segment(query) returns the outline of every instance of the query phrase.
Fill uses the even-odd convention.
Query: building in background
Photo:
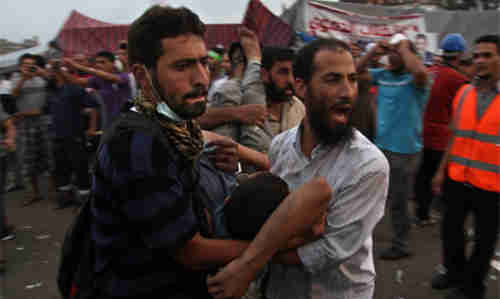
[[[20,43],[13,42],[6,39],[0,38],[0,55],[8,54],[9,53],[24,49],[35,47],[39,45],[39,40],[38,36],[34,36],[31,38],[25,39]]]
[[[417,6],[431,10],[437,9],[456,10],[498,10],[500,5],[500,0],[340,0],[340,2],[344,2],[362,4],[371,4],[393,6],[413,7]]]

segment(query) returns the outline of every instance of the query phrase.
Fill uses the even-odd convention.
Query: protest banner
[[[417,34],[427,34],[425,20],[423,14],[405,14],[394,16],[378,16],[364,15],[350,11],[341,9],[315,1],[309,1],[306,14],[306,24],[308,34],[316,37],[331,38],[335,38],[347,41],[357,41],[361,40],[366,42],[377,41],[383,39],[388,39],[393,35],[397,33],[403,33],[413,41]]]

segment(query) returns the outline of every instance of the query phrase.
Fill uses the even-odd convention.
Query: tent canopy
[[[125,24],[112,24],[91,18],[73,10],[60,31],[57,37],[57,43],[63,49],[65,56],[71,56],[82,53],[88,55],[92,55],[101,50],[115,51],[121,40],[127,40],[127,36],[129,25]],[[258,0],[250,0],[244,17],[243,24],[256,32],[264,45],[283,46],[288,46],[293,36],[293,29],[278,17],[273,14]],[[227,47],[233,42],[238,40],[238,29],[242,24],[206,24],[206,31],[205,40],[208,48],[212,48],[219,44]]]
[[[114,24],[103,22],[89,17],[82,14],[77,11],[73,10],[71,14],[64,24],[60,32],[57,37],[57,44],[63,49],[65,56],[72,56],[76,54],[81,54],[92,55],[101,50],[116,50],[118,43],[122,40],[127,40],[128,25]]]
[[[55,40],[66,56],[72,56],[78,54],[92,55],[102,50],[115,51],[120,41],[127,39],[129,24],[112,24],[95,19],[73,10],[58,33]],[[218,43],[227,48],[233,42],[238,40],[238,30],[242,25],[246,26],[256,32],[262,44],[268,46],[289,46],[294,35],[293,28],[274,14],[258,0],[249,0],[248,6],[242,24],[206,24],[205,40],[208,48],[214,48]],[[48,50],[48,46],[44,45],[34,48],[26,49],[0,56],[0,72],[9,72],[15,70],[18,58],[25,53],[42,54]]]

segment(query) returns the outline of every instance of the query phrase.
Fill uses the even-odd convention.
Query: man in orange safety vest
[[[486,35],[476,39],[473,55],[477,70],[477,77],[473,84],[463,86],[458,92],[453,102],[454,118],[450,143],[439,168],[433,180],[433,190],[438,195],[442,193],[446,208],[442,226],[443,258],[447,272],[434,277],[432,287],[442,289],[454,287],[454,291],[445,298],[484,298],[485,290],[484,280],[488,274],[490,260],[494,252],[499,228],[500,176],[500,35]],[[465,251],[464,224],[468,212],[473,212],[476,238],[472,255],[466,259]]]

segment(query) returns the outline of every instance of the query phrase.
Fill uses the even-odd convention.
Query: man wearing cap
[[[422,118],[429,92],[428,76],[426,68],[418,56],[416,49],[406,36],[398,34],[391,39],[390,43],[386,41],[379,42],[377,46],[359,60],[357,64],[358,72],[362,72],[377,52],[388,55],[390,65],[385,69],[369,69],[363,79],[369,80],[378,87],[377,104],[377,129],[375,141],[378,147],[382,149],[388,160],[391,168],[388,199],[390,203],[393,232],[392,246],[381,254],[381,258],[393,260],[410,256],[408,245],[410,222],[408,211],[408,200],[412,191],[412,182],[418,167],[422,145],[421,135],[422,127]]]
[[[484,281],[488,272],[498,236],[500,217],[499,205],[500,193],[500,117],[500,41],[500,35],[486,35],[478,38],[475,42],[473,58],[477,68],[477,77],[472,84],[463,86],[456,95],[453,104],[452,132],[449,144],[436,174],[432,182],[434,192],[438,195],[443,194],[443,200],[447,205],[442,224],[443,259],[447,272],[436,277],[433,281],[433,287],[443,289],[453,287],[457,287],[447,298],[482,299],[486,292]],[[474,223],[476,235],[472,254],[467,259],[465,252],[464,226],[466,218],[471,211],[474,216]]]
[[[463,55],[462,55],[459,61],[459,64],[457,69],[463,74],[470,80],[471,80],[475,77],[476,71],[476,67],[473,61],[472,53],[467,53]]]
[[[434,79],[428,103],[424,114],[423,129],[424,148],[421,166],[416,179],[415,192],[417,207],[416,213],[417,219],[417,225],[421,226],[432,224],[433,220],[429,216],[430,208],[433,197],[431,187],[431,180],[438,167],[448,143],[448,140],[451,133],[449,127],[452,116],[452,104],[454,96],[461,86],[467,83],[468,79],[458,71],[459,62],[466,48],[466,43],[463,37],[459,34],[447,34],[441,42],[440,47],[443,51],[443,60],[442,64],[431,68],[430,71]]]

